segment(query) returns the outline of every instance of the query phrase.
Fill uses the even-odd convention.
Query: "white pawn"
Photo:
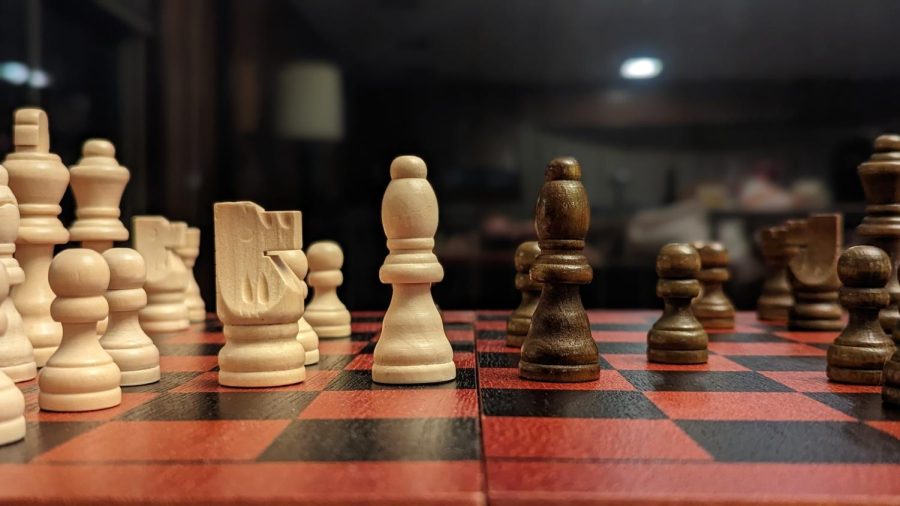
[[[435,235],[438,223],[438,203],[432,187],[426,178],[427,170],[425,163],[416,156],[400,156],[392,162],[390,170],[392,180],[388,186],[382,202],[382,221],[386,236],[389,253],[380,271],[381,282],[392,284],[393,295],[388,309],[384,316],[381,335],[374,350],[373,381],[392,384],[416,384],[442,382],[454,379],[456,374],[452,348],[445,334],[442,319],[431,296],[431,285],[442,280],[444,271],[433,251]]]
[[[343,253],[339,245],[333,241],[318,241],[309,246],[307,253],[309,271],[307,282],[313,289],[313,297],[307,306],[304,317],[320,338],[336,338],[347,337],[351,335],[351,315],[339,298],[336,290],[343,282],[343,275],[341,269],[344,259]]]
[[[298,322],[298,330],[297,339],[303,347],[305,351],[305,365],[313,365],[318,363],[320,356],[318,347],[319,339],[315,331],[302,315]],[[302,250],[289,251],[279,252],[279,257],[282,258],[297,278],[300,286],[302,299],[306,299],[308,288],[304,280],[307,274],[308,268],[308,262],[306,256]]]
[[[196,227],[188,227],[186,231],[186,241],[184,246],[175,249],[176,254],[182,259],[188,274],[188,284],[185,293],[185,303],[187,307],[189,319],[191,323],[201,323],[206,321],[206,307],[198,284],[194,275],[193,268],[199,254],[200,242],[200,229]]]
[[[15,382],[31,380],[38,374],[33,347],[25,332],[22,318],[9,294],[11,288],[19,285],[25,281],[24,271],[14,257],[15,245],[19,223],[19,212],[16,200],[7,184],[7,171],[0,165],[0,268],[3,281],[0,285],[0,311],[6,319],[5,331],[0,333],[0,371],[4,372]]]
[[[108,316],[109,307],[104,296],[110,281],[110,271],[104,258],[96,251],[85,249],[69,249],[58,254],[51,263],[48,276],[49,284],[56,296],[51,305],[51,314],[54,320],[62,323],[63,335],[59,348],[49,359],[39,375],[39,389],[38,404],[42,410],[71,412],[103,409],[121,404],[120,370],[111,357],[100,345],[97,330],[97,322]]]
[[[159,381],[160,377],[159,352],[153,342],[144,332],[139,323],[138,311],[146,305],[147,299],[143,286],[146,276],[146,268],[143,258],[135,250],[127,248],[111,248],[102,253],[110,270],[110,281],[105,297],[109,305],[109,325],[106,332],[100,340],[101,346],[107,351],[121,371],[120,386],[143,385]]]
[[[0,374],[0,445],[11,443],[25,438],[26,426],[24,417],[25,405],[24,397],[21,391],[16,387],[11,379],[1,371]],[[0,312],[0,330],[5,324],[5,316]]]

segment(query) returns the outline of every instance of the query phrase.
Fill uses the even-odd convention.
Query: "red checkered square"
[[[881,386],[876,386],[856,385],[836,383],[828,380],[825,374],[819,371],[762,371],[761,374],[799,392],[822,392],[845,393],[881,393]]]
[[[672,419],[701,420],[732,420],[751,421],[758,420],[781,421],[853,421],[854,419],[843,413],[799,393],[739,392],[661,392],[657,391],[643,393]]]
[[[45,453],[37,459],[41,462],[89,461],[98,462],[133,461],[168,461],[241,460],[252,460],[260,454],[290,422],[286,420],[247,420],[235,421],[217,420],[213,421],[112,421],[72,439]]]
[[[559,459],[643,459],[712,460],[711,456],[673,422],[669,420],[613,419],[564,419],[533,417],[483,417],[482,428],[484,435],[485,453],[487,457]]]

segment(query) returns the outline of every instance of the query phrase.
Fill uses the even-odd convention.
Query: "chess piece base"
[[[2,372],[9,376],[12,381],[17,383],[34,379],[37,375],[37,368],[36,363],[34,361],[10,366],[0,367],[0,372]]]
[[[284,386],[303,382],[306,378],[305,366],[294,369],[275,371],[241,372],[237,372],[219,371],[218,383],[224,386],[254,388]]]
[[[648,349],[647,354],[648,361],[656,363],[675,364],[702,364],[708,362],[708,350],[674,350]]]
[[[308,351],[305,352],[305,365],[314,365],[318,363],[320,358],[320,354],[318,349],[314,350]]]
[[[44,391],[39,392],[38,402],[41,410],[49,411],[70,412],[76,412],[100,410],[120,405],[122,398],[121,388],[117,387],[111,389],[97,392],[77,393],[69,393],[65,394],[44,392]]]
[[[883,371],[880,369],[869,370],[861,369],[842,368],[834,366],[828,366],[826,372],[827,376],[830,381],[841,383],[863,385],[872,385],[876,386],[882,384],[883,380]]]
[[[759,321],[776,322],[784,322],[788,320],[789,316],[789,306],[785,307],[773,306],[759,306],[757,309],[757,317]]]
[[[735,325],[733,317],[706,317],[696,316],[697,319],[701,324],[704,329],[733,329]]]
[[[10,420],[0,422],[0,446],[12,443],[21,440],[25,437],[26,427],[24,416],[18,416],[20,417]]]
[[[537,364],[524,361],[519,361],[519,376],[524,379],[536,381],[559,382],[584,382],[598,380],[600,369],[599,364],[565,365],[559,365]]]
[[[450,361],[445,363],[435,364],[409,365],[388,365],[374,364],[372,370],[372,380],[377,383],[388,384],[419,384],[440,383],[450,381],[456,378],[456,368],[454,362]]]
[[[351,334],[351,328],[350,324],[341,324],[339,325],[314,326],[314,330],[320,339],[333,339],[349,337]]]
[[[148,369],[128,371],[121,371],[121,375],[120,386],[134,386],[150,384],[158,382],[161,376],[160,367],[156,366]]]

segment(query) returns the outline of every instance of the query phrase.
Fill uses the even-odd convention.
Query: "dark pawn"
[[[665,307],[662,315],[648,333],[648,361],[655,362],[677,364],[689,364],[706,363],[708,359],[708,337],[705,331],[691,310],[691,301],[700,292],[700,283],[695,279],[701,267],[701,261],[696,249],[686,244],[673,244],[663,246],[657,258],[656,269],[659,278],[656,290],[658,296],[664,300]]]
[[[722,286],[730,277],[728,266],[729,259],[727,251],[721,243],[705,243],[699,250],[701,268],[696,277],[702,285],[702,295],[694,301],[692,308],[695,317],[702,324],[705,329],[729,329],[734,327],[735,308],[725,293]]]
[[[537,306],[542,287],[541,283],[531,279],[530,270],[540,252],[538,241],[528,241],[521,244],[516,251],[514,260],[517,273],[515,277],[515,286],[521,293],[521,303],[511,314],[507,323],[507,330],[506,345],[512,347],[521,347],[527,335],[531,324],[532,316]]]
[[[521,378],[540,381],[575,382],[595,380],[599,377],[599,355],[591,334],[589,321],[581,300],[580,285],[589,284],[593,276],[592,269],[583,253],[584,239],[589,228],[590,212],[586,191],[581,183],[581,169],[576,160],[569,158],[560,158],[552,161],[546,169],[545,180],[540,192],[535,209],[535,225],[541,251],[531,270],[531,279],[544,284],[528,335],[522,347],[518,373]]]
[[[762,321],[787,321],[789,312],[794,303],[790,285],[787,274],[787,263],[789,259],[787,255],[787,247],[785,243],[787,228],[780,226],[764,228],[760,234],[760,248],[764,259],[766,274],[762,292],[757,302],[757,318]]]
[[[879,311],[890,304],[890,296],[885,286],[891,273],[891,264],[889,256],[878,248],[867,246],[856,246],[849,249],[840,256],[837,269],[838,275],[844,286],[840,290],[840,302],[849,312],[848,324],[827,351],[827,377],[836,382],[869,385],[878,385],[882,383],[884,365],[895,349],[892,340],[883,330],[879,320]]]
[[[882,393],[884,402],[900,408],[900,349],[896,350],[891,358],[886,362],[883,373],[884,384]],[[900,342],[900,324],[894,327],[893,338],[894,342]]]
[[[814,214],[807,219],[805,225],[795,226],[797,233],[805,233],[806,246],[789,260],[789,277],[795,302],[789,314],[788,327],[792,330],[808,330],[819,331],[840,330],[844,327],[841,320],[842,310],[838,302],[838,293],[841,283],[837,276],[837,265],[843,242],[843,217],[839,214]]]

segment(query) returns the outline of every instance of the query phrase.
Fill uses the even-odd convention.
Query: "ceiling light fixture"
[[[661,73],[663,65],[660,59],[649,57],[628,58],[623,62],[620,68],[620,72],[621,76],[627,79],[648,79],[657,77]]]

